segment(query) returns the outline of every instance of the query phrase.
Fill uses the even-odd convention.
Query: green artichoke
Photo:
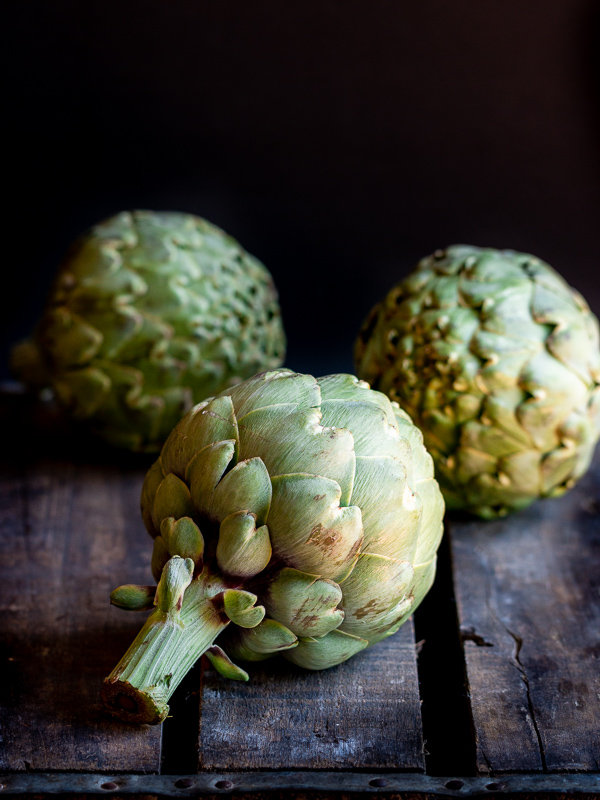
[[[415,271],[393,289],[368,317],[357,340],[355,353],[357,374],[401,404],[421,429],[436,466],[436,475],[449,509],[464,509],[488,519],[523,508],[539,497],[557,496],[570,488],[589,466],[600,431],[600,360],[598,322],[584,301],[550,266],[532,255],[460,245],[441,250],[422,260]]]
[[[158,587],[123,585],[112,594],[112,603],[126,609],[154,608],[129,650],[103,685],[103,701],[110,711],[128,722],[161,722],[168,713],[167,701],[187,671],[204,652],[218,671],[230,678],[247,680],[249,675],[229,658],[257,661],[279,654],[307,669],[328,669],[395,632],[418,605],[434,579],[437,549],[442,535],[443,501],[421,433],[398,406],[351,375],[333,375],[318,379],[284,369],[258,375],[194,407],[172,432],[146,478],[142,492],[142,515],[154,542],[152,569]]]
[[[112,444],[136,451],[158,451],[175,424],[193,404],[264,369],[277,368],[283,361],[285,343],[276,291],[267,269],[224,232],[203,219],[184,213],[124,212],[95,226],[75,243],[60,268],[41,319],[32,338],[13,350],[13,371],[32,388],[51,387],[58,400],[78,419],[86,420],[93,431]]]

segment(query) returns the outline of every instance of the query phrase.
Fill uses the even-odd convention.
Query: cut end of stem
[[[125,722],[133,724],[158,724],[164,721],[168,715],[169,707],[165,702],[154,698],[148,692],[136,688],[127,682],[108,678],[104,681],[101,696],[103,702],[108,711],[114,716]]]

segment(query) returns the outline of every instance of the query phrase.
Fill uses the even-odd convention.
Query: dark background
[[[323,0],[126,0],[71,2],[32,0],[3,10],[9,39],[4,102],[12,143],[3,152],[12,214],[4,218],[3,299],[2,376],[8,343],[27,333],[39,312],[56,264],[70,240],[93,222],[125,208],[175,209],[198,213],[225,228],[268,265],[279,288],[289,343],[288,366],[317,374],[352,369],[351,348],[358,327],[371,306],[426,253],[455,241],[532,251],[555,266],[599,310],[600,4],[589,0]]]

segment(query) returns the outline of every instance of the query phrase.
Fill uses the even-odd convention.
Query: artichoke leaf
[[[532,359],[524,370],[521,377],[521,385],[531,396],[517,408],[517,417],[537,447],[544,451],[548,452],[558,445],[557,425],[575,408],[584,406],[587,400],[588,388],[577,376],[546,351],[541,351]]]
[[[412,564],[407,561],[401,561],[383,556],[365,553],[360,555],[352,573],[342,584],[343,598],[342,606],[346,615],[340,629],[348,633],[370,639],[371,634],[379,631],[383,621],[387,620],[390,614],[393,618],[393,610],[408,594],[414,574]]]
[[[394,633],[398,631],[407,618],[414,611],[414,603],[412,595],[407,594],[389,609],[386,614],[381,616],[377,623],[370,632],[368,637],[370,645],[376,644]]]
[[[164,568],[157,587],[154,604],[163,611],[167,613],[178,612],[181,608],[185,590],[192,581],[194,569],[194,562],[188,558],[184,559],[174,555],[167,563]]]
[[[95,270],[99,254],[101,261],[103,254],[93,247],[88,253],[87,264],[84,253],[80,250],[77,257],[79,280],[68,296],[68,306],[78,313],[85,314],[86,309],[92,309],[109,308],[116,304],[120,309],[137,298],[143,297],[147,290],[147,283],[132,270],[124,268],[120,262],[118,251],[114,251],[115,261],[113,265],[118,268],[99,272]]]
[[[259,374],[242,383],[225,390],[221,395],[227,395],[231,397],[235,410],[236,416],[240,418],[253,411],[264,407],[285,404],[292,404],[298,408],[319,407],[321,397],[319,387],[315,378],[310,375],[300,374],[283,369],[268,372]]]
[[[204,551],[204,539],[198,525],[189,517],[182,517],[177,520],[173,517],[168,517],[161,522],[161,536],[169,553],[173,556],[177,555],[184,559],[189,558],[197,565],[201,564]]]
[[[372,390],[367,382],[359,379],[355,376],[350,374],[334,374],[317,379],[321,392],[321,402],[331,400],[342,400],[367,402],[377,406],[385,415],[388,423],[398,431],[398,425],[391,402],[387,396],[381,392]],[[325,424],[335,424],[326,421]]]
[[[423,511],[418,529],[418,534],[416,538],[416,547],[412,561],[416,564],[430,561],[436,553],[443,535],[443,521],[445,506],[443,498],[437,481],[433,477],[420,480],[416,486],[416,491],[422,504]]]
[[[548,332],[532,318],[530,310],[533,296],[534,285],[528,281],[524,282],[521,275],[517,285],[506,289],[499,295],[486,297],[489,309],[482,314],[481,326],[483,330],[498,334],[507,339],[514,339],[516,348],[526,347],[528,343],[543,342]]]
[[[465,494],[469,505],[477,508],[477,513],[484,518],[503,517],[511,510],[518,510],[525,507],[531,503],[531,496],[527,492],[525,486],[516,485],[506,479],[505,474],[496,470],[489,473],[482,473],[473,477],[466,488]]]
[[[383,456],[402,457],[402,451],[409,449],[407,443],[400,439],[397,427],[389,422],[386,414],[378,404],[366,401],[336,399],[323,401],[321,405],[322,419],[322,425],[333,428],[350,430],[354,438],[354,448],[356,456]]]
[[[558,496],[568,488],[569,479],[573,476],[577,468],[581,455],[576,448],[562,446],[557,448],[541,460],[541,468],[540,472],[542,495]]]
[[[79,316],[62,307],[48,310],[39,328],[39,337],[44,347],[50,355],[52,362],[59,371],[66,369],[85,366],[99,354],[103,339],[102,333]]]
[[[153,504],[152,519],[154,527],[159,531],[164,518],[171,517],[177,519],[184,517],[193,517],[195,510],[190,497],[190,492],[186,484],[173,473],[168,473],[156,490]]]
[[[210,516],[210,509],[213,492],[235,455],[236,442],[232,439],[206,445],[190,460],[186,469],[185,478],[190,488],[190,495],[194,506],[203,516]]]
[[[124,610],[138,611],[151,609],[154,605],[154,599],[157,587],[144,585],[127,584],[119,587],[111,592],[110,599],[111,604]]]
[[[261,661],[278,653],[295,648],[298,644],[298,638],[286,627],[273,619],[265,618],[258,626],[248,629],[236,628],[227,633],[227,648],[234,658],[249,661]]]
[[[95,329],[102,332],[102,343],[97,352],[97,356],[104,359],[112,359],[117,357],[121,349],[137,336],[143,325],[143,316],[130,306],[119,306],[115,305],[111,308],[103,309],[99,308],[86,310],[85,316],[87,323],[91,324]]]
[[[91,366],[80,369],[67,371],[55,376],[52,384],[58,398],[63,405],[72,409],[75,417],[83,419],[92,417],[105,402],[111,391],[112,382],[109,376],[101,369],[96,366]]]
[[[124,238],[115,230],[114,235],[109,238],[97,236],[93,238],[80,237],[73,249],[67,256],[63,269],[70,278],[69,285],[74,278],[75,292],[79,285],[93,285],[96,281],[102,286],[105,280],[111,281],[122,272],[122,259],[120,249],[124,243]],[[104,223],[100,223],[95,230],[99,231],[102,229]]]
[[[141,403],[152,403],[151,397],[143,393],[144,381],[143,373],[138,368],[117,363],[108,359],[94,359],[93,364],[104,372],[110,380],[112,385],[111,402],[117,405],[117,400],[131,406],[137,403],[139,408]],[[121,410],[126,413],[126,409]]]
[[[412,474],[408,474],[409,483],[413,486],[413,482],[426,478],[434,476],[434,465],[433,460],[424,443],[423,434],[418,426],[412,422],[410,418],[397,404],[393,404],[395,413],[399,426],[400,436],[408,441],[410,445],[411,456]]]
[[[205,654],[210,662],[217,671],[226,678],[236,680],[248,681],[249,677],[248,673],[238,666],[233,663],[229,657],[221,647],[217,645],[213,645],[207,650]]]
[[[437,561],[437,556],[434,556],[431,561],[421,564],[415,564],[414,569],[414,574],[409,591],[412,598],[412,604],[411,613],[415,611],[431,587],[435,578]]]
[[[282,568],[271,581],[264,599],[266,610],[270,617],[283,624],[299,637],[321,637],[339,626],[344,617],[343,611],[338,607],[342,599],[342,591],[337,583],[290,568]]]
[[[502,477],[502,482],[506,485],[511,485],[532,496],[540,495],[542,489],[541,466],[542,455],[538,450],[527,449],[501,458],[498,463],[498,475]]]
[[[532,312],[536,322],[553,325],[553,329],[546,340],[546,347],[559,361],[570,369],[585,383],[589,383],[589,346],[590,336],[586,325],[587,317],[582,314],[580,304],[575,301],[575,295],[565,293],[563,288],[560,296],[538,283],[535,288],[532,304]],[[585,311],[590,313],[586,304]]]
[[[529,449],[533,444],[532,439],[523,428],[516,415],[516,410],[521,402],[527,398],[526,393],[520,388],[516,386],[510,389],[505,389],[486,397],[483,403],[483,411],[482,416],[487,422],[506,434],[510,441],[519,444],[519,449]]]
[[[158,582],[160,579],[164,568],[171,556],[161,536],[157,535],[154,539],[153,544],[153,550],[151,560],[151,569],[154,579]]]
[[[262,606],[255,606],[257,599],[256,595],[246,591],[238,589],[228,589],[223,594],[223,604],[224,610],[229,619],[235,624],[243,628],[255,628],[264,618],[266,609]]]
[[[456,421],[453,408],[448,405],[442,409],[440,408],[428,408],[423,411],[420,416],[420,424],[423,426],[427,444],[430,450],[435,449],[444,453],[451,453],[458,446],[460,432],[456,426]]]
[[[455,457],[452,457],[447,460],[447,465],[452,471],[447,474],[456,476],[460,484],[467,484],[484,473],[490,475],[497,473],[497,459],[479,449],[461,447],[457,452]],[[455,467],[452,466],[455,462]]]
[[[337,581],[343,580],[353,568],[363,540],[363,533],[361,513],[357,506],[340,507],[341,490],[337,483],[319,475],[304,474],[279,475],[272,479],[273,495],[268,521],[273,551],[283,562],[299,570]]]
[[[361,551],[375,553],[402,560],[411,560],[418,542],[414,534],[422,514],[422,502],[418,494],[412,490],[407,481],[407,467],[410,468],[410,460],[404,463],[388,456],[382,457],[359,457],[356,461],[356,473],[352,497],[352,503],[361,509],[364,532],[364,540]]]
[[[341,488],[341,505],[347,505],[351,495],[355,466],[354,439],[349,430],[323,427],[321,423],[321,412],[317,409],[298,410],[295,405],[288,404],[261,408],[249,413],[239,420],[240,446],[239,459],[260,457],[271,476],[303,472],[310,466],[310,472],[336,481]]]
[[[297,647],[284,653],[286,659],[306,669],[315,670],[326,669],[337,665],[369,646],[369,642],[365,639],[336,629],[320,638],[301,640]]]
[[[159,485],[165,478],[160,460],[161,459],[157,459],[147,473],[144,480],[141,496],[141,510],[142,516],[146,529],[150,535],[154,537],[158,535],[159,531],[155,528],[152,517],[155,496]]]
[[[272,551],[268,527],[264,525],[258,528],[255,515],[245,511],[240,511],[226,517],[220,525],[216,554],[219,567],[224,573],[241,578],[250,578],[262,572],[268,564],[271,558]]]
[[[219,522],[232,513],[242,510],[246,510],[255,514],[258,527],[266,522],[271,502],[272,490],[270,477],[264,462],[259,458],[252,458],[238,462],[235,467],[225,474],[216,487],[209,503],[209,517]]]
[[[194,408],[191,414],[185,417],[183,423],[176,426],[165,443],[161,453],[161,459],[165,473],[173,472],[183,479],[186,474],[186,468],[193,457],[203,448],[207,445],[226,440],[238,440],[237,424],[232,402],[229,397],[217,397]]]

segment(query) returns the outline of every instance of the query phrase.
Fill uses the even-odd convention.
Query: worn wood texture
[[[204,670],[199,750],[201,767],[205,769],[276,769],[309,768],[322,769],[361,768],[424,769],[423,745],[413,626],[411,619],[395,635],[333,669],[320,672],[308,672],[283,661],[269,661],[251,668],[251,681],[245,684],[229,683],[211,668]]]
[[[139,517],[139,489],[148,462],[104,449],[82,437],[68,435],[51,418],[37,421],[19,398],[0,401],[0,425],[5,434],[0,472],[0,610],[3,630],[1,655],[4,673],[0,684],[0,768],[4,770],[159,772],[161,743],[159,728],[130,728],[105,716],[99,701],[99,687],[141,625],[141,617],[108,606],[108,594],[115,584],[149,580],[150,544]],[[593,468],[574,491],[557,501],[537,503],[530,510],[498,522],[454,522],[450,528],[454,578],[480,773],[591,771],[600,769],[600,453]],[[186,762],[192,772],[199,749],[200,770],[384,769],[422,771],[425,762],[412,620],[395,636],[328,672],[306,672],[281,660],[251,667],[251,683],[240,685],[224,679],[207,667],[201,689],[200,731],[194,713],[186,726],[171,719],[165,727],[171,753],[189,751]],[[197,683],[172,704],[182,706],[180,722],[196,700]],[[430,609],[426,648],[442,635],[435,625],[436,609]],[[422,698],[432,698],[432,669],[422,671]],[[461,728],[459,741],[444,732],[449,747],[468,746]],[[448,724],[430,715],[429,726]]]
[[[571,492],[559,499],[539,502],[526,511],[501,521],[453,524],[451,536],[456,594],[463,640],[477,748],[477,765],[480,772],[527,771],[586,771],[600,768],[600,452],[591,470]]]
[[[121,582],[149,582],[149,541],[138,516],[139,492],[145,468],[137,462],[117,467],[115,455],[86,451],[87,442],[74,443],[53,430],[48,420],[33,423],[16,404],[3,401],[0,416],[5,434],[3,445],[4,464],[0,477],[0,605],[2,614],[4,675],[1,683],[0,726],[3,742],[0,765],[4,770],[85,770],[147,772],[158,771],[160,760],[160,728],[136,728],[117,723],[104,713],[99,700],[100,684],[126,649],[140,625],[141,617],[111,608],[108,598],[110,591]]]

